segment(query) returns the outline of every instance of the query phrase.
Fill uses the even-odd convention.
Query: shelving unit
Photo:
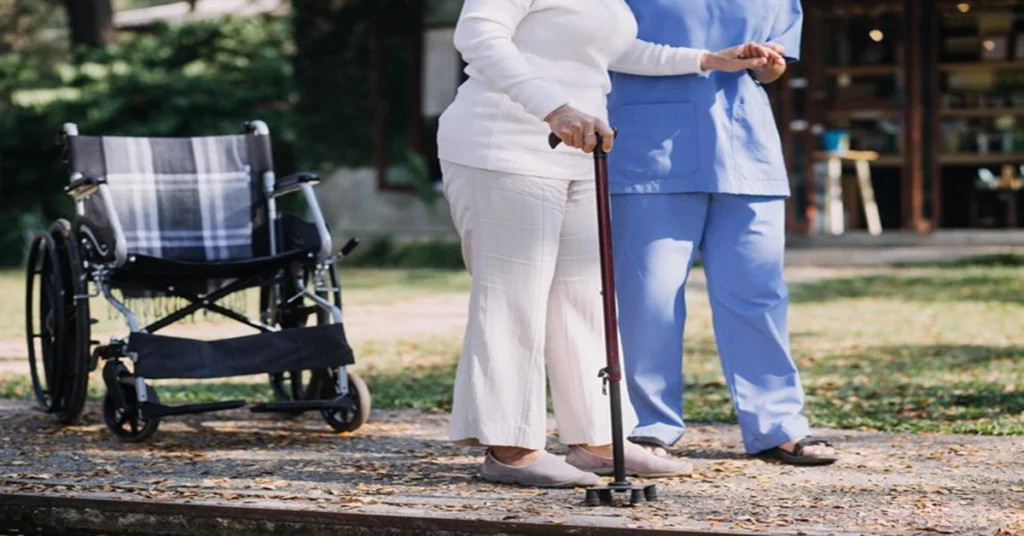
[[[900,66],[896,65],[858,65],[854,66],[836,66],[825,68],[825,74],[833,76],[843,75],[858,76],[890,76],[895,75],[900,71]]]
[[[904,166],[906,162],[906,156],[902,154],[895,154],[893,155],[883,155],[873,162],[872,165],[877,167],[894,168],[900,168]]]
[[[942,227],[980,224],[977,207],[980,198],[992,194],[975,186],[981,175],[999,176],[1005,166],[1011,165],[1017,168],[1024,162],[1024,74],[1024,29],[1024,1],[1010,0],[994,3],[941,0],[936,3],[931,45],[934,50],[931,89],[934,105],[932,112],[932,174],[934,182],[932,193],[933,221]],[[1006,205],[1005,226],[1014,226],[1019,221],[1015,198]],[[1012,198],[1020,193],[1005,193]]]
[[[939,71],[944,72],[969,71],[985,71],[995,69],[1024,69],[1024,60],[983,60],[975,62],[940,63],[937,67]]]
[[[939,111],[939,116],[944,117],[969,118],[989,118],[1012,117],[1024,117],[1024,108],[979,108],[975,109],[944,109]]]
[[[954,166],[997,166],[1005,164],[1024,163],[1024,153],[1000,153],[996,154],[983,155],[967,154],[953,154],[941,155],[938,159],[939,165]]]
[[[806,17],[802,66],[806,89],[796,92],[803,112],[786,120],[796,125],[785,143],[804,148],[803,179],[793,182],[808,201],[802,213],[810,231],[823,228],[820,207],[824,201],[824,175],[820,162],[816,171],[812,154],[824,150],[822,133],[835,128],[850,131],[850,150],[878,151],[882,156],[870,163],[884,228],[926,232],[945,228],[1008,227],[1024,221],[1024,192],[989,188],[994,178],[1024,175],[1024,0],[804,0]],[[877,133],[881,129],[891,137],[884,142]]]
[[[906,126],[905,41],[905,0],[832,0],[804,3],[809,7],[804,47],[809,87],[806,104],[808,128],[805,132],[805,146],[821,147],[820,136],[823,131],[837,129],[850,132],[850,150],[875,152],[880,156],[870,162],[872,184],[879,191],[884,227],[888,229],[900,227],[905,217],[900,204],[908,163],[908,130]],[[805,182],[810,203],[807,212],[808,221],[816,224],[816,229],[823,230],[828,226],[821,218],[828,198],[825,189],[827,175],[818,158],[819,166],[808,165]],[[854,229],[861,226],[855,191],[846,199],[848,222],[844,227]]]

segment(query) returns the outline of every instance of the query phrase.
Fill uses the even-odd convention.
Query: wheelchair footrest
[[[290,401],[274,402],[259,404],[252,407],[250,411],[256,413],[273,413],[277,412],[288,413],[306,411],[328,410],[335,409],[348,409],[352,406],[352,402],[348,398],[337,400],[310,400]]]
[[[243,400],[231,400],[219,402],[198,404],[191,404],[176,406],[172,406],[147,402],[142,404],[142,410],[143,418],[162,417],[169,416],[195,414],[236,409],[243,407],[248,403]]]

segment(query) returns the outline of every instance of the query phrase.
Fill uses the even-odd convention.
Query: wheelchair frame
[[[85,200],[95,195],[102,204],[113,238],[113,249],[87,225],[74,228],[64,219],[34,237],[29,256],[26,307],[26,320],[30,366],[37,404],[65,424],[73,423],[82,412],[88,387],[88,374],[104,359],[103,378],[108,392],[103,401],[104,420],[111,431],[125,442],[143,441],[155,433],[162,417],[241,408],[248,403],[242,400],[175,406],[163,405],[143,374],[136,374],[139,354],[133,336],[144,337],[204,309],[256,329],[259,333],[248,337],[258,344],[259,337],[304,327],[310,314],[316,313],[318,327],[343,324],[337,261],[359,245],[353,238],[336,255],[332,250],[332,238],[312,186],[320,179],[313,173],[299,173],[279,179],[271,168],[262,174],[262,192],[267,212],[270,258],[279,258],[282,240],[277,198],[301,192],[320,243],[319,250],[286,258],[284,262],[269,263],[203,296],[153,276],[121,269],[137,261],[130,251],[105,177],[85,176],[74,170],[64,191],[74,198],[78,217],[85,217]],[[270,373],[270,378],[276,400],[251,407],[252,412],[274,412],[294,415],[318,410],[326,422],[337,431],[355,431],[368,419],[371,401],[365,382],[343,366],[309,369]],[[143,327],[137,314],[113,293],[115,275],[185,301],[187,305]],[[123,317],[130,333],[124,337],[113,336],[106,345],[90,339],[89,299],[101,296]],[[217,304],[218,299],[255,286],[261,290],[259,321]],[[246,122],[245,134],[269,139],[270,130],[263,121]],[[65,144],[79,132],[76,124],[66,123],[60,131]],[[35,341],[41,339],[42,371],[38,365]],[[34,310],[35,282],[39,280],[39,311]],[[337,328],[341,340],[352,359],[341,327]],[[36,311],[42,332],[36,334]],[[134,363],[130,372],[121,359]],[[198,344],[217,344],[217,341],[194,341]],[[226,377],[232,374],[194,378]],[[309,371],[308,385],[303,376]],[[284,390],[290,380],[290,393]]]

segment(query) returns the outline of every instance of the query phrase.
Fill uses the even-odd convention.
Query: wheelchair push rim
[[[37,406],[45,412],[56,415],[58,421],[64,424],[73,424],[81,414],[84,407],[88,386],[90,318],[87,299],[80,299],[85,293],[85,286],[77,247],[67,220],[57,220],[47,232],[38,234],[32,241],[26,275],[26,321],[27,351],[32,385]]]
[[[55,322],[55,318],[63,317],[63,303],[58,294],[59,281],[63,279],[59,272],[60,266],[53,261],[56,257],[56,249],[52,237],[47,233],[42,233],[35,236],[31,244],[26,275],[26,302],[25,306],[28,361],[36,404],[42,411],[55,412],[58,398],[53,395],[59,388],[55,376],[55,369],[58,365],[58,346],[63,340],[62,332],[64,324]],[[37,350],[36,340],[40,346]]]

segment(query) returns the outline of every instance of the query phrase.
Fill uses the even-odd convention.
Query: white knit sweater
[[[457,97],[440,119],[438,139],[440,159],[466,166],[524,175],[562,179],[581,179],[593,176],[591,156],[564,146],[552,151],[546,143],[550,129],[543,119],[565,103],[607,121],[607,95],[611,88],[609,70],[639,75],[662,76],[700,73],[701,50],[668,47],[637,40],[637,22],[624,0],[466,0],[455,31],[455,45],[468,65],[469,79],[460,87]]]

